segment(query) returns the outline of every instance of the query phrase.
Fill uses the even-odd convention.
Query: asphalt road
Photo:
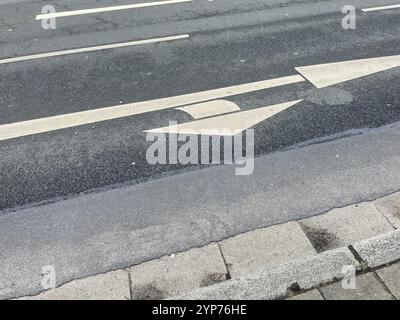
[[[197,1],[160,6],[57,18],[56,30],[44,30],[34,16],[41,13],[43,1],[2,2],[0,14],[1,38],[0,58],[9,58],[39,53],[175,35],[190,34],[186,39],[31,60],[0,65],[0,125],[135,102],[144,101],[293,75],[296,67],[365,58],[372,58],[399,54],[399,10],[358,13],[356,30],[343,30],[341,23],[343,15],[340,11],[345,1],[241,1],[229,0]],[[183,122],[193,120],[187,113],[173,109],[169,109],[1,141],[0,146],[1,159],[0,209],[7,209],[73,195],[91,190],[156,178],[163,174],[179,173],[183,165],[149,165],[144,155],[151,143],[146,142],[144,130],[165,126],[172,120]],[[356,129],[377,127],[400,120],[399,68],[390,70],[318,90],[308,81],[280,87],[232,96],[228,100],[236,103],[242,110],[300,99],[302,103],[254,126],[257,156]],[[119,5],[125,1],[57,1],[54,6],[60,11]],[[353,1],[356,8],[395,3],[397,1]]]
[[[182,123],[195,120],[189,114],[173,108],[161,109],[168,100],[157,100],[189,94],[300,74],[295,67],[399,55],[400,41],[400,9],[362,12],[363,8],[399,3],[399,1],[373,0],[351,1],[357,9],[357,29],[343,30],[341,9],[349,1],[235,0],[195,0],[191,2],[57,18],[55,30],[42,30],[40,20],[34,20],[48,1],[0,0],[0,270],[0,299],[40,293],[41,268],[45,265],[56,266],[58,284],[82,277],[130,265],[222,239],[245,231],[314,215],[333,208],[377,197],[400,189],[399,126],[400,115],[399,66],[319,89],[310,79],[266,89],[237,94],[230,88],[222,99],[234,103],[244,111],[296,100],[303,101],[255,125],[255,167],[253,176],[236,177],[231,166],[170,165],[149,165],[145,156],[150,145],[143,131],[167,126],[172,119]],[[25,122],[41,118],[49,128],[57,122],[45,118],[92,110],[96,115],[107,107],[113,112],[128,103],[129,110],[143,106],[158,109],[149,112],[24,136],[6,125],[15,124],[34,131],[38,127]],[[173,36],[188,35],[181,39],[7,63],[4,59],[58,51]],[[58,12],[145,2],[146,1],[58,1],[53,3]],[[9,132],[19,133],[18,137],[4,138]],[[79,120],[91,118],[86,112]],[[353,72],[356,68],[351,67],[343,72]]]

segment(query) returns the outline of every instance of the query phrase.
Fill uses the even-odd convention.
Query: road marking
[[[362,9],[363,12],[368,12],[379,11],[395,9],[400,9],[400,4],[396,4],[398,5],[391,5],[378,7],[366,8]]]
[[[224,100],[214,100],[216,101],[211,101],[203,103],[197,104],[176,108],[177,109],[185,112],[192,116],[194,119],[198,119],[218,115],[237,111],[241,111],[240,110],[239,106],[232,102]]]
[[[341,62],[316,65],[295,68],[300,74],[318,88],[321,88],[344,82],[362,77],[390,69],[400,66],[400,55],[393,56],[356,60]]]
[[[192,2],[192,0],[167,0],[169,1],[164,1],[150,2],[124,5],[105,7],[89,9],[77,10],[71,11],[57,12],[45,14],[40,14],[36,16],[36,20],[48,19],[55,18],[71,16],[83,15],[88,14],[115,11],[140,8],[156,6],[167,5],[182,3],[188,2]]]
[[[0,141],[25,136],[57,130],[72,127],[98,122],[120,118],[166,109],[213,100],[235,95],[291,84],[305,81],[305,79],[299,75],[273,79],[234,86],[200,92],[177,96],[141,102],[90,110],[67,114],[25,121],[8,124],[0,125]]]
[[[163,42],[184,39],[189,37],[188,33],[182,35],[170,36],[166,37],[149,39],[118,43],[106,45],[87,47],[83,48],[73,49],[43,53],[17,57],[11,58],[1,59],[0,64],[5,64],[18,62],[36,59],[40,59],[59,56],[88,52],[98,51],[102,50],[120,48],[132,46]]]
[[[297,104],[304,100],[298,100],[254,109],[222,115],[210,118],[202,119],[176,125],[163,127],[145,131],[143,132],[154,133],[190,134],[203,135],[210,135],[233,136],[279,113]]]
[[[8,124],[0,125],[0,141],[29,135],[41,133],[77,126],[125,117],[166,109],[180,107],[246,93],[292,84],[302,82],[308,80],[318,88],[329,86],[400,66],[400,55],[394,56],[357,60],[301,67],[295,69],[304,76],[296,75],[233,86],[177,96],[141,102],[90,110],[67,114],[19,122]],[[227,117],[232,114],[229,114],[221,117]]]

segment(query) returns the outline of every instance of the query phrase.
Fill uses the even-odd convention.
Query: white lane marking
[[[206,91],[166,98],[115,106],[38,119],[31,120],[8,124],[0,125],[0,140],[4,140],[71,127],[140,114],[148,112],[172,108],[218,99],[225,97],[281,86],[305,81],[306,78],[318,88],[321,88],[368,75],[400,66],[400,56],[394,56],[357,60],[335,63],[310,66],[296,68],[296,70],[305,76],[295,75],[262,81]]]
[[[166,37],[149,39],[118,43],[106,45],[87,47],[83,48],[73,49],[43,53],[17,57],[11,58],[1,59],[0,64],[5,64],[37,59],[53,57],[80,53],[98,51],[102,50],[120,48],[132,46],[163,42],[184,39],[189,37],[188,33],[183,35],[170,36]]]
[[[211,101],[203,103],[197,104],[176,108],[177,109],[185,112],[192,116],[194,119],[198,119],[218,115],[237,111],[241,111],[240,110],[239,106],[232,102],[224,100],[214,100],[216,101]]]
[[[364,12],[368,12],[379,11],[395,9],[400,9],[400,4],[398,4],[396,5],[381,6],[379,7],[365,8],[361,10]]]
[[[400,66],[400,55],[396,55],[394,56],[382,57],[356,60],[341,62],[316,65],[300,67],[294,68],[303,76],[318,88],[321,88],[344,82],[369,75],[394,68]]]
[[[141,102],[90,110],[67,114],[25,121],[8,124],[0,125],[0,141],[19,137],[41,133],[82,125],[114,119],[136,115],[149,112],[172,108],[221,98],[286,85],[305,81],[305,79],[299,75],[285,77],[245,84],[200,92],[177,96]]]
[[[166,133],[183,134],[210,135],[233,136],[283,111],[288,108],[297,104],[304,100],[297,100],[269,106],[223,115],[210,118],[202,119],[176,125],[170,126],[144,131],[150,133]]]
[[[125,5],[114,6],[89,9],[78,10],[59,12],[44,14],[40,14],[36,16],[36,20],[64,17],[96,13],[107,12],[121,10],[134,9],[155,6],[168,5],[181,3],[188,2],[192,2],[192,0],[169,0],[165,1],[149,2],[144,3],[140,3]]]

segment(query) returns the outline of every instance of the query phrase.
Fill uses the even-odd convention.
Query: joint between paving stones
[[[395,300],[397,300],[396,298],[390,290],[385,283],[379,276],[376,272],[376,270],[375,269],[372,273],[374,277],[380,284],[387,293]]]
[[[222,251],[221,247],[219,243],[217,243],[217,246],[223,261],[226,269],[226,280],[231,280],[232,278],[229,270],[228,263],[227,263],[224,255]]]
[[[362,259],[362,258],[353,246],[354,245],[349,245],[348,248],[351,253],[359,264],[361,269],[359,272],[360,273],[364,273],[361,271],[366,271],[370,270],[370,269],[366,261]]]

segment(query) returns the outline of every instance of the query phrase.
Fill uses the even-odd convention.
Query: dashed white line
[[[140,3],[125,5],[114,6],[89,9],[78,10],[59,12],[44,14],[40,14],[36,16],[36,20],[48,19],[55,18],[73,16],[88,14],[115,11],[121,10],[134,9],[148,7],[165,5],[169,5],[188,2],[192,2],[192,0],[165,0],[167,1],[148,2],[144,3]]]
[[[369,12],[378,11],[389,10],[396,9],[400,9],[400,4],[396,4],[398,5],[392,5],[376,7],[366,8],[362,9],[363,12]]]
[[[149,39],[118,43],[106,45],[86,47],[84,48],[73,49],[43,53],[17,57],[11,58],[1,59],[0,64],[5,64],[24,61],[29,60],[46,58],[80,53],[98,51],[102,50],[120,48],[132,46],[163,42],[184,39],[189,37],[188,33],[183,35],[170,36],[166,37]]]

